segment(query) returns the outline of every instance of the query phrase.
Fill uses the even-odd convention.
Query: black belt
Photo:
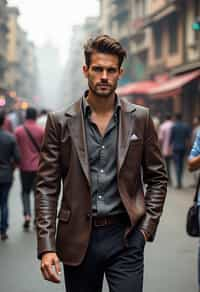
[[[122,223],[127,224],[129,222],[128,215],[126,214],[119,214],[117,215],[111,215],[102,217],[98,216],[96,216],[92,217],[92,225],[95,227],[101,227],[113,224]]]

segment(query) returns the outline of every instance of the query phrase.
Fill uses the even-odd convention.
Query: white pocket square
[[[137,135],[133,134],[130,138],[131,141],[135,141],[139,139]]]

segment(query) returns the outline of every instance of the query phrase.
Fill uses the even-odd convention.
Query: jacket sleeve
[[[143,159],[142,163],[143,171],[143,180],[146,187],[145,200],[146,213],[140,224],[140,229],[144,230],[147,235],[149,241],[153,241],[162,211],[167,191],[167,175],[164,164],[161,154],[158,141],[157,134],[154,127],[153,122],[150,116],[149,111],[147,112],[144,142]]]
[[[58,122],[56,120],[55,114],[51,113],[48,116],[41,152],[39,167],[36,184],[36,194],[35,198],[36,214],[37,239],[38,247],[38,258],[41,258],[41,255],[46,252],[52,252],[56,250],[55,245],[56,222],[57,212],[57,207],[58,199],[60,191],[61,173],[60,162],[60,138]]]

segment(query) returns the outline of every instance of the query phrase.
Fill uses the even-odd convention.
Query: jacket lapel
[[[85,128],[84,124],[83,115],[81,108],[81,100],[80,100],[74,104],[67,112],[66,115],[70,116],[68,123],[69,130],[76,149],[81,166],[86,177],[89,185],[90,185],[89,169],[88,156],[86,138]]]
[[[85,129],[83,115],[81,107],[81,99],[70,107],[66,113],[69,118],[68,123],[69,130],[77,152],[81,166],[86,177],[89,185],[90,185],[89,167],[87,146]],[[117,161],[118,175],[123,164],[130,142],[130,138],[134,128],[134,117],[133,113],[136,109],[134,105],[126,102],[126,101],[121,100],[121,106],[119,126],[118,143],[118,159]]]
[[[133,131],[134,125],[134,117],[133,113],[136,109],[134,105],[126,102],[122,100],[121,103],[121,107],[119,123],[118,145],[118,159],[117,163],[118,169],[118,175],[122,166],[127,153],[128,147],[129,149],[130,139]]]

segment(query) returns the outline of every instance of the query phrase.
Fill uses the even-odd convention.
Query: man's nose
[[[108,77],[107,70],[103,70],[102,72],[101,79],[103,80],[107,80]]]

